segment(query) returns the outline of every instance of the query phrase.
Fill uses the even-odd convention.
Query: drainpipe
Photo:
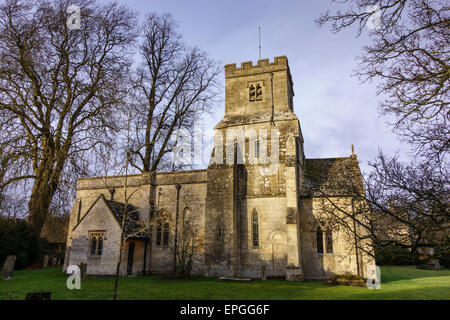
[[[177,193],[176,208],[176,215],[175,228],[174,247],[173,269],[173,273],[175,276],[176,270],[176,264],[177,246],[178,227],[179,209],[179,198],[181,186],[180,184],[176,184]]]
[[[357,241],[356,224],[355,220],[354,201],[354,197],[352,197],[352,202],[351,200],[352,206],[352,211],[354,232],[355,250],[356,255],[357,271],[358,276],[360,277],[360,272],[359,259],[358,246]]]
[[[149,238],[145,239],[144,252],[143,270],[143,275],[146,275],[146,263],[147,249],[148,243],[148,239]]]
[[[274,103],[273,86],[273,73],[270,73],[271,92],[271,103],[272,101],[271,110],[271,119],[270,121],[273,126],[275,126],[274,119]]]

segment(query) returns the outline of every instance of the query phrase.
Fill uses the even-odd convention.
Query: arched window
[[[167,223],[165,223],[163,233],[163,245],[168,245],[169,237],[169,224]]]
[[[158,224],[156,232],[156,245],[161,245],[161,236],[162,228],[161,224],[162,223]]]
[[[97,255],[100,255],[98,256],[102,255],[103,239],[101,236],[99,239],[98,237],[97,251]]]
[[[319,225],[317,228],[316,234],[317,248],[317,253],[323,253],[323,233]]]
[[[91,240],[91,254],[92,256],[96,255],[97,240],[96,237],[92,237]]]
[[[253,242],[253,246],[255,247],[259,246],[259,232],[258,227],[259,229],[258,222],[258,215],[255,209],[252,214],[252,230]]]
[[[326,241],[326,252],[329,253],[333,253],[333,248],[332,231],[329,229],[328,228],[325,235]]]
[[[101,256],[102,254],[103,245],[104,237],[104,232],[91,232],[89,233],[90,239],[90,255],[93,256]]]
[[[258,138],[255,141],[255,158],[259,158],[260,156],[260,142]]]

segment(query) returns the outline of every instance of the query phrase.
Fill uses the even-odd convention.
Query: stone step
[[[219,277],[219,280],[222,281],[241,281],[248,282],[253,280],[249,278],[241,278],[225,277]]]

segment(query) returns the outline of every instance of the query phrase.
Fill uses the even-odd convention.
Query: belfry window
[[[257,84],[256,87],[256,99],[257,101],[262,100],[262,88],[260,84]]]
[[[256,99],[256,89],[254,85],[250,85],[249,90],[249,101],[255,101]]]
[[[319,225],[317,228],[316,234],[317,248],[317,253],[322,253],[324,252],[323,243],[323,233]]]
[[[262,100],[262,87],[260,83],[255,83],[257,84],[250,84],[249,87],[249,101],[253,102]]]
[[[326,244],[326,252],[329,253],[333,253],[333,246],[332,233],[330,229],[327,229],[327,230],[325,234]]]
[[[90,255],[93,256],[100,256],[102,255],[103,247],[104,236],[104,232],[90,232]]]
[[[254,211],[252,215],[252,230],[253,242],[253,246],[255,247],[259,246],[259,232],[258,219],[258,215],[256,211]]]

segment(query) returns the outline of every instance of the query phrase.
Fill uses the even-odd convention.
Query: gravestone
[[[267,280],[266,271],[266,265],[262,265],[261,268],[261,278],[263,281]]]
[[[84,280],[85,276],[86,278],[87,264],[83,262],[82,262],[79,264],[81,276],[81,280]]]
[[[45,268],[49,267],[48,266],[49,257],[50,256],[46,255],[45,254],[42,267]]]
[[[54,256],[52,259],[52,266],[56,266],[57,260],[56,256],[55,258]]]
[[[27,293],[25,300],[51,300],[51,292],[30,292],[32,293]]]
[[[7,257],[2,268],[3,280],[12,280],[13,278],[15,261],[17,256],[11,255]]]

